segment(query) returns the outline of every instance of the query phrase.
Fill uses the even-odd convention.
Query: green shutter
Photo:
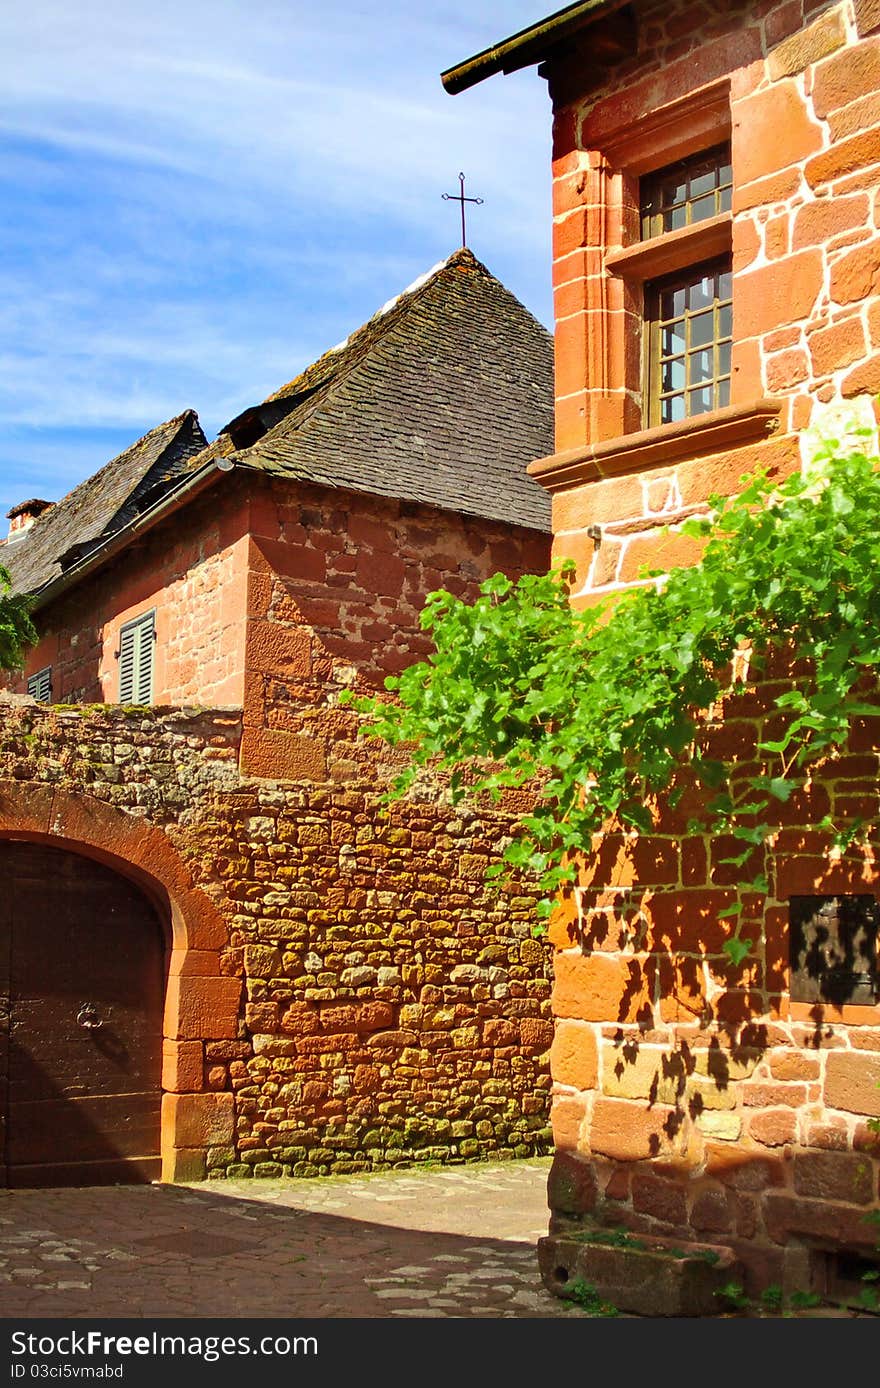
[[[50,702],[52,689],[51,682],[52,666],[47,666],[28,678],[27,691],[30,696],[41,702]]]
[[[119,665],[119,703],[146,705],[153,701],[153,670],[155,643],[155,612],[151,611],[122,627],[120,634]]]

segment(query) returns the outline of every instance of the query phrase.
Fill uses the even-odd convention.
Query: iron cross
[[[462,247],[466,247],[465,202],[471,202],[477,204],[482,204],[484,199],[476,197],[466,197],[464,192],[465,176],[461,171],[458,176],[460,183],[460,195],[445,193],[441,194],[444,200],[454,200],[460,202],[461,212],[461,225]]]

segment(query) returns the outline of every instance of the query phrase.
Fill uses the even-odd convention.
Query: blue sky
[[[32,495],[55,500],[157,423],[193,406],[209,439],[237,412],[274,391],[460,244],[459,206],[440,195],[459,192],[458,171],[484,204],[468,211],[468,245],[546,326],[550,327],[550,102],[535,69],[490,79],[452,98],[441,86],[440,72],[557,9],[527,0],[373,0],[148,0],[30,0],[0,7],[0,528],[8,507]]]

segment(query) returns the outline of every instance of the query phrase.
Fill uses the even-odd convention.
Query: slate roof
[[[194,410],[189,410],[156,427],[38,517],[19,540],[0,546],[0,564],[8,570],[16,593],[36,593],[63,574],[65,568],[89,552],[98,549],[163,492],[172,490],[175,482],[187,473],[186,462],[205,448],[207,441]]]
[[[384,307],[351,336],[262,403],[243,412],[220,432],[237,466],[311,482],[407,500],[550,532],[550,502],[546,491],[525,472],[528,462],[553,452],[553,337],[468,249],[460,249]]]
[[[527,463],[553,452],[553,337],[468,249],[460,249],[387,304],[351,336],[265,400],[235,417],[209,445],[193,409],[155,428],[40,515],[19,540],[0,545],[0,564],[9,570],[14,590],[51,597],[51,588],[72,566],[105,548],[138,515],[185,484],[194,473],[225,457],[231,466],[424,504],[550,533],[550,496],[526,472]]]

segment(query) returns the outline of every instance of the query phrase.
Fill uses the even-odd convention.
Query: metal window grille
[[[29,677],[27,683],[27,691],[29,695],[39,702],[51,702],[52,686],[52,666],[47,666]]]
[[[151,611],[121,627],[119,654],[119,703],[145,705],[152,703],[155,641],[155,612]]]

